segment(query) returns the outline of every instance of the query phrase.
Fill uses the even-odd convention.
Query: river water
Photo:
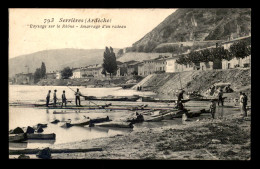
[[[55,119],[62,121],[70,119],[73,120],[77,120],[84,119],[84,116],[92,118],[109,116],[110,119],[117,120],[130,115],[134,111],[124,110],[118,110],[108,111],[103,109],[91,110],[73,110],[36,108],[25,108],[9,106],[9,129],[13,129],[17,127],[22,127],[33,126],[39,123],[47,123],[48,127],[44,129],[44,133],[55,133],[57,138],[53,141],[29,140],[25,143],[9,143],[9,148],[40,148],[55,144],[66,143],[90,139],[113,136],[117,134],[121,134],[146,127],[148,128],[159,127],[169,125],[181,125],[182,123],[181,119],[169,120],[158,122],[146,122],[134,124],[134,129],[128,129],[107,128],[95,127],[80,127],[74,126],[70,128],[64,128],[60,127],[63,123],[54,124],[49,123]],[[61,98],[62,92],[65,89],[67,99],[73,101],[72,104],[75,104],[74,99],[74,92],[65,86],[37,86],[15,85],[9,85],[9,103],[18,102],[16,101],[34,103],[38,100],[45,100],[48,90],[52,90],[57,89],[57,95],[58,99]],[[73,86],[72,89],[76,90],[78,87],[83,95],[92,96],[105,96],[109,95],[118,96],[130,96],[134,95],[151,96],[155,94],[151,92],[143,92],[132,90],[127,90],[120,88],[89,88]],[[148,106],[161,107],[159,106],[165,107],[174,106],[174,103],[169,104],[165,103],[123,102],[100,102],[96,101],[95,103],[100,105],[105,104],[112,103],[112,105],[120,104],[129,105],[137,105],[148,104]],[[194,102],[190,101],[190,102],[185,103],[186,108],[192,110],[199,110],[204,108],[208,109],[210,103],[206,102]],[[217,116],[223,116],[233,112],[230,109],[218,107],[217,110]],[[92,104],[92,103],[81,98],[81,105],[87,105]],[[66,111],[66,114],[53,114],[53,111]],[[200,118],[209,117],[209,114],[202,114]],[[191,120],[195,120],[198,118],[194,118]]]

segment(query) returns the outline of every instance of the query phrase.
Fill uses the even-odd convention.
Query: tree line
[[[250,55],[251,55],[251,43],[247,41],[239,41],[232,44],[229,49],[224,49],[224,47],[220,46],[215,48],[200,50],[202,51],[193,51],[186,55],[180,55],[180,57],[175,61],[179,64],[185,65],[193,63],[206,62],[213,62],[216,60],[222,60],[224,59],[229,61],[234,58],[240,58],[242,59]]]

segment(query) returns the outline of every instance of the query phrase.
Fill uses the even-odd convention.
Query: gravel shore
[[[189,160],[250,160],[251,156],[251,142],[250,138],[251,122],[251,115],[250,111],[248,117],[244,118],[238,113],[230,115],[220,119],[215,119],[205,118],[195,121],[185,121],[182,125],[164,126],[157,128],[143,128],[143,129],[122,135],[118,135],[106,138],[102,138],[58,145],[54,145],[49,148],[80,148],[101,147],[104,151],[81,153],[72,153],[52,154],[52,159],[163,159],[174,160],[174,159]]]

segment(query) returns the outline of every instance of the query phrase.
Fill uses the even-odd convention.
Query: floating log
[[[27,140],[27,136],[26,133],[22,133],[20,134],[9,134],[9,142],[21,142]]]
[[[111,127],[126,128],[133,128],[134,127],[132,123],[126,122],[102,122],[104,123],[100,123],[94,124],[94,126],[103,127]]]
[[[50,152],[53,153],[70,153],[85,152],[98,151],[102,151],[102,148],[89,148],[87,149],[50,149]],[[42,150],[40,149],[20,149],[16,150],[12,149],[9,149],[9,154],[12,155],[27,154],[36,154],[40,151]]]
[[[55,139],[56,138],[56,134],[55,133],[47,134],[38,134],[34,133],[36,134],[27,134],[27,138],[30,139],[48,139],[46,140],[50,139],[48,140]]]

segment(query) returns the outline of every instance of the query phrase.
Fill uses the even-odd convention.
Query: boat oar
[[[89,100],[88,101],[96,105],[97,107],[98,105],[97,104]],[[73,91],[75,94],[76,92],[68,86],[67,87]],[[84,97],[85,97],[86,100],[86,96],[81,95]]]

